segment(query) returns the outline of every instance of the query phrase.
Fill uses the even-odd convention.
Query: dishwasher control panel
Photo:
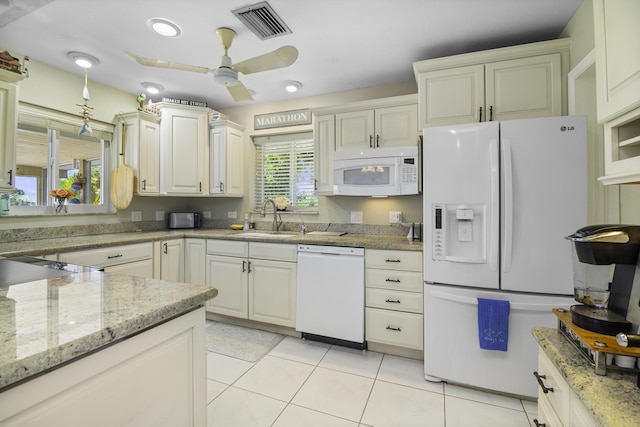
[[[364,256],[364,248],[353,247],[335,246],[318,245],[298,244],[298,252],[315,253],[323,253],[330,254],[343,255]]]

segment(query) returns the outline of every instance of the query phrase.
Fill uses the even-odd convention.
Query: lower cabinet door
[[[365,311],[366,319],[366,340],[369,341],[415,349],[419,350],[423,350],[423,316],[420,314],[400,312],[367,307]]]
[[[290,327],[295,327],[296,300],[296,286],[297,264],[293,262],[288,262],[250,259],[249,288],[249,318],[253,320]]]
[[[207,255],[206,260],[206,279],[207,285],[217,288],[218,294],[216,297],[208,301],[206,307],[208,311],[215,313],[242,318],[248,318],[248,274],[246,273],[248,268],[248,263],[246,258],[231,257],[214,255]]]

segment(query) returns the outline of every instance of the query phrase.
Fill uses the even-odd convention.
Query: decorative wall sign
[[[289,126],[311,124],[312,121],[310,109],[299,109],[301,110],[296,110],[273,113],[258,115],[254,115],[254,130]]]
[[[161,102],[168,103],[184,105],[202,107],[207,107],[208,105],[206,102],[190,100],[179,99],[175,98],[167,98],[163,97]]]

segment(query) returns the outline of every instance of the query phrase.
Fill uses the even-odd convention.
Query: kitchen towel
[[[478,298],[478,326],[480,349],[491,350],[507,351],[508,341],[509,319],[510,306],[509,301]]]

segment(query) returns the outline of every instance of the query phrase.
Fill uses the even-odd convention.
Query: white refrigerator
[[[468,124],[423,129],[423,180],[425,312],[424,369],[426,379],[448,381],[523,396],[536,397],[537,384],[532,373],[536,370],[538,347],[530,329],[535,326],[556,327],[557,321],[551,310],[555,307],[568,307],[574,303],[570,242],[563,238],[587,224],[587,154],[585,117],[550,117],[546,118]],[[478,298],[510,301],[507,351],[480,349],[478,334]]]

